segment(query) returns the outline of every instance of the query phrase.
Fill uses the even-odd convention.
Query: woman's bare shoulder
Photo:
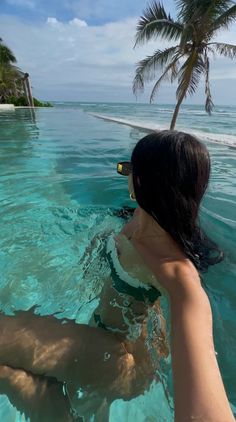
[[[199,274],[197,270],[189,259],[185,258],[178,259],[174,259],[155,261],[155,269],[153,266],[153,271],[158,281],[158,285],[161,284],[168,294],[173,296],[192,293],[195,289],[201,287],[201,282]]]
[[[160,283],[165,290],[174,289],[178,284],[179,286],[188,284],[191,280],[199,285],[200,279],[198,271],[192,263],[174,243],[173,244],[163,241],[163,239],[158,240],[156,239],[148,239],[150,242],[144,241],[141,242],[136,240],[133,242],[135,247],[141,256],[144,262],[154,275],[156,280],[156,285],[153,286],[160,289]]]

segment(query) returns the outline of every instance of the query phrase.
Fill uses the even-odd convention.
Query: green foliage
[[[19,68],[15,65],[16,59],[13,53],[3,42],[0,37],[0,102],[5,103],[7,97],[14,95],[14,96],[18,96],[22,95],[22,84],[18,81],[21,77],[22,73]]]
[[[8,103],[13,104],[16,106],[28,106],[27,99],[26,99],[22,81],[27,74],[24,74],[20,69],[15,66],[16,59],[13,53],[3,42],[0,37],[0,103]],[[53,105],[48,102],[42,102],[35,98],[33,98],[35,107],[52,107]]]
[[[13,104],[16,106],[28,106],[27,100],[25,96],[24,88],[22,83],[23,79],[26,75],[19,68],[15,66],[16,59],[13,53],[3,42],[0,37],[0,103],[8,103]],[[35,98],[34,99],[34,105],[37,107],[53,107],[49,102],[42,102]]]
[[[38,107],[53,107],[53,104],[49,102],[42,102],[38,100],[35,98],[34,99],[34,105]]]
[[[35,98],[33,98],[34,102],[34,106],[37,107],[53,107],[53,105],[49,102],[42,102],[38,100]]]
[[[5,98],[4,103],[16,105],[14,106],[26,106],[28,105],[26,100],[24,96],[18,97],[18,98],[13,95]]]
[[[183,29],[183,25],[179,22],[175,22],[171,17],[171,16],[166,13],[162,4],[153,2],[152,5],[148,5],[145,11],[143,16],[141,16],[137,26],[136,41],[135,45],[142,44],[146,41],[155,37],[156,38],[159,36],[166,39],[170,40],[177,39],[181,34]]]
[[[0,66],[5,65],[16,63],[16,58],[13,53],[3,42],[1,38],[0,39]]]
[[[234,60],[236,56],[236,46],[231,44],[211,42],[211,40],[221,28],[226,29],[236,20],[236,5],[230,0],[176,0],[177,12],[177,19],[175,20],[166,12],[162,4],[154,1],[146,9],[138,22],[136,36],[135,47],[151,40],[155,40],[159,37],[168,41],[174,41],[176,45],[162,50],[157,50],[153,55],[149,56],[142,60],[137,64],[135,77],[133,83],[133,90],[136,95],[138,91],[143,91],[145,83],[149,82],[155,79],[158,71],[161,71],[158,78],[151,93],[150,102],[154,100],[156,94],[163,80],[168,80],[172,82],[177,80],[178,84],[176,92],[177,102],[171,124],[171,129],[174,128],[177,115],[181,104],[184,98],[188,95],[193,95],[199,84],[202,74],[205,79],[205,92],[206,98],[205,109],[210,114],[213,107],[209,81],[210,62],[209,57],[212,55],[219,54]]]
[[[9,104],[13,104],[16,106],[28,106],[27,100],[26,100],[25,96],[15,97],[17,96],[12,95],[12,96],[7,97],[4,102]],[[42,102],[35,98],[34,99],[34,106],[37,107],[53,107],[53,105],[51,103],[47,102]]]

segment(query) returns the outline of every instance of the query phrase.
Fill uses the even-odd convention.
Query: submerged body
[[[62,322],[54,317],[39,317],[30,312],[17,312],[14,317],[0,316],[0,341],[1,345],[0,362],[4,367],[0,373],[0,379],[7,379],[9,370],[23,367],[25,371],[19,372],[18,383],[21,377],[25,389],[28,381],[29,388],[27,390],[32,409],[27,411],[33,422],[42,416],[36,403],[35,390],[34,386],[44,384],[44,400],[50,391],[44,383],[52,378],[59,385],[53,401],[56,408],[58,402],[64,403],[68,414],[67,419],[63,416],[63,422],[80,416],[88,418],[93,414],[103,422],[108,419],[110,403],[117,398],[130,399],[144,393],[150,386],[153,380],[157,378],[157,371],[160,359],[168,355],[168,348],[166,338],[165,323],[161,313],[159,299],[160,293],[153,284],[157,283],[154,275],[147,267],[133,244],[132,236],[137,230],[140,223],[137,210],[134,216],[118,236],[107,238],[106,255],[111,267],[111,277],[104,280],[99,304],[91,318],[89,326],[78,324],[68,320]],[[147,323],[150,311],[159,316],[159,324],[154,327],[152,341],[148,347]],[[51,422],[54,412],[52,402],[47,410],[45,405],[44,422]],[[7,391],[11,400],[11,390],[15,386],[11,375],[11,386]],[[25,410],[22,396],[19,408]],[[33,373],[41,378],[33,377]]]
[[[96,392],[96,387],[89,380],[90,367],[87,368],[88,386],[80,390],[80,399],[77,393],[73,394],[73,387],[67,386],[71,404],[78,414],[84,410],[93,413],[99,410],[94,408],[99,401],[99,408],[104,399],[109,403],[118,398],[128,400],[144,393],[150,386],[153,380],[158,380],[157,372],[159,368],[160,359],[168,357],[169,351],[166,333],[165,321],[162,315],[159,299],[161,294],[153,284],[158,284],[154,275],[145,264],[142,258],[132,243],[132,236],[137,230],[139,222],[137,216],[140,210],[136,210],[135,214],[131,221],[125,226],[120,234],[109,238],[106,247],[106,258],[110,264],[111,274],[110,278],[105,279],[100,297],[100,301],[89,322],[89,327],[96,327],[114,336],[122,348],[124,353],[122,365],[118,364],[119,372],[118,376],[111,369],[109,385],[108,389],[105,381]],[[106,371],[107,363],[112,357],[108,349],[103,355],[103,363],[99,363],[99,370]],[[154,315],[155,320],[151,339],[148,337],[147,324]]]

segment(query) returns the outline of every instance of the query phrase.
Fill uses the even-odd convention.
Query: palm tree
[[[9,64],[15,63],[17,62],[16,58],[13,53],[10,49],[10,48],[6,46],[3,42],[2,38],[0,38],[0,66],[6,65]]]
[[[164,49],[155,51],[153,55],[149,56],[142,60],[137,64],[136,73],[133,83],[133,90],[136,95],[138,91],[144,91],[144,83],[154,80],[158,69],[161,69],[161,74],[155,83],[150,96],[150,102],[153,102],[156,94],[163,80],[168,80],[172,82],[177,80],[177,87],[176,94],[177,102],[171,122],[170,129],[174,129],[179,110],[182,102],[187,95],[192,95],[196,90],[202,75],[205,77],[205,93],[206,97],[205,108],[207,113],[210,114],[213,108],[213,103],[210,89],[209,78],[210,61],[209,57],[218,54],[232,59],[236,57],[236,46],[231,44],[216,42],[212,41],[220,29],[228,29],[229,25],[236,20],[236,4],[229,0],[176,0],[177,12],[177,19],[175,20],[167,13],[161,3],[154,2],[148,6],[139,20],[137,27],[135,47],[148,41],[160,37],[170,42],[175,42],[175,45]]]
[[[22,83],[21,81],[22,77],[22,73],[18,67],[15,64],[17,61],[15,56],[9,47],[4,44],[0,37],[0,102],[4,102],[8,97],[12,96],[16,97],[23,94]]]

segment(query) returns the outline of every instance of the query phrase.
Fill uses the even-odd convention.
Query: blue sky
[[[146,4],[146,0],[1,0],[1,13],[17,16],[25,20],[36,22],[44,22],[48,16],[52,16],[63,22],[69,21],[76,16],[86,21],[89,25],[101,25],[108,22],[121,20],[122,18],[137,16],[141,14]],[[169,11],[173,12],[175,9],[172,1],[165,1],[165,6]]]
[[[0,36],[14,52],[18,60],[19,67],[31,74],[34,95],[41,99],[50,100],[115,101],[125,101],[134,102],[135,98],[132,93],[132,82],[137,61],[152,53],[158,48],[163,48],[166,44],[158,40],[138,49],[133,49],[135,30],[138,18],[148,3],[144,0],[1,0],[0,9]],[[215,104],[236,104],[236,79],[235,62],[221,58],[212,62],[212,88]],[[175,102],[175,87],[168,84],[164,84],[156,101],[164,103]],[[230,32],[225,32],[219,35],[219,40],[236,44],[236,30],[234,25]],[[194,103],[202,103],[204,96],[203,84],[197,93],[190,101]],[[174,0],[164,1],[165,8],[174,16],[175,12]],[[148,101],[151,84],[138,99],[138,101]]]

